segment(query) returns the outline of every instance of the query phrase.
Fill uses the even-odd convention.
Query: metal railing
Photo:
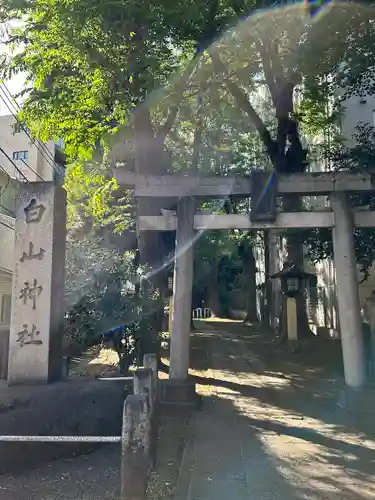
[[[157,400],[158,384],[157,359],[155,355],[145,354],[144,359],[145,368],[134,371],[134,377],[112,377],[111,380],[133,380],[133,394],[128,396],[125,400],[123,410],[123,422],[121,436],[56,436],[34,435],[6,435],[0,436],[0,442],[60,443],[121,443],[121,493],[120,500],[145,500],[148,480],[148,472],[151,461],[150,459],[151,441],[154,408]]]
[[[5,442],[37,442],[42,443],[44,442],[65,443],[69,442],[74,443],[120,443],[122,438],[121,436],[38,436],[40,435],[32,436],[24,436],[6,435],[4,436],[0,436],[0,441]]]

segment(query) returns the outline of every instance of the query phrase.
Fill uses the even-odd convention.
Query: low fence
[[[212,317],[212,311],[209,309],[211,308],[197,308],[193,310],[193,315],[192,313],[193,319],[206,319]]]
[[[134,371],[133,384],[133,394],[128,396],[125,400],[123,410],[122,436],[22,436],[10,435],[0,436],[0,441],[7,442],[74,443],[121,443],[121,493],[120,500],[145,500],[150,467],[152,463],[155,426],[155,414],[158,395],[158,375],[156,354],[145,354],[143,362],[144,367]]]

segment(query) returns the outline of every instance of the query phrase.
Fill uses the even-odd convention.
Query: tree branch
[[[196,67],[196,59],[194,56],[194,59],[188,63],[187,67],[181,76],[179,83],[179,87],[177,90],[177,102],[172,106],[166,119],[164,123],[160,127],[156,134],[158,142],[164,142],[166,137],[169,133],[173,126],[177,117],[179,109],[179,105],[182,101],[184,92],[188,86],[195,71]]]
[[[203,52],[205,44],[212,43],[214,37],[215,37],[217,29],[217,24],[215,20],[219,6],[219,0],[212,0],[209,7],[205,24],[206,28],[202,34],[201,39],[196,41],[196,53],[192,61],[188,65],[186,69],[183,73],[180,80],[182,83],[181,87],[178,93],[177,103],[172,107],[166,120],[157,133],[158,140],[164,141],[174,124],[178,114],[179,105],[183,97],[184,90],[185,90],[190,82],[191,78],[195,71],[195,68],[190,67],[196,62],[199,55]]]
[[[263,144],[272,162],[275,167],[276,155],[276,145],[271,136],[269,131],[255,109],[251,104],[244,91],[240,87],[230,80],[226,69],[219,56],[212,51],[210,51],[210,56],[217,72],[221,73],[224,77],[226,86],[230,93],[231,93],[240,109],[248,116],[256,129]]]
[[[201,37],[196,42],[196,48],[197,54],[201,54],[209,45],[211,45],[216,37],[217,33],[218,24],[216,20],[216,16],[218,12],[219,4],[219,0],[211,0],[208,11],[207,16],[205,20],[205,29],[204,29]]]
[[[197,123],[195,128],[193,144],[193,149],[191,163],[191,169],[196,172],[198,169],[200,154],[200,150],[202,138],[202,98],[199,94],[197,97],[197,112],[196,110]]]
[[[278,101],[276,81],[271,67],[270,60],[270,56],[267,50],[261,41],[255,43],[260,56],[261,61],[263,68],[264,76],[271,95],[272,101],[276,110],[276,115],[277,113]]]

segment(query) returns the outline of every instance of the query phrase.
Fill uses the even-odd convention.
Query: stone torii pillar
[[[345,378],[346,385],[352,389],[359,389],[366,383],[366,365],[362,331],[362,322],[361,318],[357,268],[353,240],[353,216],[347,193],[333,193],[330,197],[330,202],[334,215],[334,226],[332,232],[333,237],[334,257],[336,272],[338,305]]]
[[[193,198],[185,197],[178,201],[177,210],[177,223],[175,257],[174,279],[173,288],[173,305],[172,330],[170,344],[170,379],[178,381],[186,381],[188,377],[188,373],[190,357],[190,341],[191,311],[193,276],[193,259],[194,229],[194,221],[195,203]]]
[[[61,374],[61,353],[63,333],[65,262],[66,228],[66,197],[63,189],[52,182],[37,182],[22,185],[16,216],[15,229],[15,265],[13,279],[12,306],[9,347],[8,384],[31,384],[46,383],[59,378]]]

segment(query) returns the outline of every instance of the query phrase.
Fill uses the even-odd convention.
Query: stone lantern
[[[316,281],[316,275],[307,272],[298,268],[298,266],[290,262],[285,262],[282,269],[278,272],[273,274],[270,278],[273,279],[279,279],[281,283],[281,290],[286,299],[285,301],[286,319],[286,326],[288,343],[293,345],[297,342],[298,338],[297,307],[296,302],[296,298],[298,294],[303,292],[306,287],[306,281]]]

